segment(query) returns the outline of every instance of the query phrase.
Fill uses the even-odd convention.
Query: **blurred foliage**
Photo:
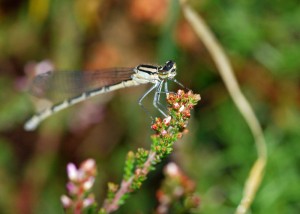
[[[147,88],[143,86],[124,90],[101,96],[73,107],[54,116],[42,124],[37,132],[24,132],[22,125],[34,112],[34,106],[39,104],[25,93],[37,62],[49,59],[58,70],[135,66],[141,63],[162,63],[172,57],[178,63],[178,80],[202,95],[202,100],[194,113],[194,120],[188,127],[190,131],[177,146],[174,154],[170,158],[179,165],[188,176],[196,182],[197,192],[201,198],[201,209],[194,213],[232,213],[241,198],[243,185],[251,165],[257,156],[250,131],[229,97],[209,55],[181,16],[179,6],[175,0],[128,0],[124,1],[78,0],[51,1],[25,0],[5,0],[0,3],[0,193],[0,213],[63,213],[59,198],[65,191],[65,168],[67,161],[78,163],[89,157],[96,159],[99,173],[97,180],[97,199],[100,204],[105,195],[107,180],[120,181],[124,160],[128,150],[149,145],[150,121],[136,102]],[[252,207],[253,213],[298,213],[300,209],[300,169],[300,131],[299,95],[300,65],[300,9],[298,0],[282,1],[215,1],[191,1],[192,5],[206,20],[227,52],[236,72],[237,78],[263,126],[269,149],[269,161],[263,182]],[[160,167],[152,173],[140,192],[133,196],[117,213],[151,213],[156,207],[155,191],[160,185],[163,176]],[[151,99],[144,103],[151,108]]]

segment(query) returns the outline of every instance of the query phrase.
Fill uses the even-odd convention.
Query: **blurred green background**
[[[162,64],[169,59],[177,61],[178,73],[177,79],[193,91],[201,94],[202,100],[195,110],[189,126],[189,133],[176,144],[174,153],[168,159],[177,163],[187,175],[197,183],[197,191],[201,198],[201,208],[194,213],[233,213],[241,198],[243,185],[256,156],[253,139],[247,126],[231,100],[210,56],[182,16],[178,2],[171,0],[115,0],[111,1],[91,0],[26,0],[1,0],[0,6],[0,213],[63,213],[59,198],[65,191],[66,176],[65,167],[68,162],[79,163],[87,158],[96,158],[99,173],[95,189],[99,205],[104,199],[107,181],[119,182],[126,153],[139,147],[149,148],[151,131],[149,118],[138,106],[137,101],[150,85],[122,90],[98,97],[61,112],[42,123],[38,130],[33,132],[25,132],[22,126],[40,104],[25,92],[34,71],[44,63],[50,63],[58,70],[91,70],[99,68],[135,66],[142,63]],[[252,213],[300,213],[300,207],[300,65],[300,6],[298,0],[280,1],[219,1],[194,1],[190,3],[205,19],[226,51],[233,65],[238,81],[254,109],[263,127],[269,150],[269,160],[264,179],[252,206]],[[133,195],[117,213],[152,213],[156,206],[155,191],[163,178],[161,170],[167,161],[158,166],[156,171],[151,173],[141,191]],[[151,97],[145,103],[151,107]]]

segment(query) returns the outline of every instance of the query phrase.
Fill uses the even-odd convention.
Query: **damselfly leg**
[[[162,88],[164,83],[164,81],[161,81],[155,92],[154,99],[153,98],[153,103],[154,107],[158,109],[158,110],[162,115],[166,117],[168,115],[162,110],[164,109],[166,110],[165,106],[163,106],[160,102],[160,96],[162,92]]]
[[[148,88],[148,92],[147,90],[143,95],[138,101],[138,103],[141,107],[146,113],[146,115],[147,113],[153,122],[154,119],[150,113],[144,106],[142,103],[142,102],[147,95],[159,86],[160,82],[155,83],[149,90]]]

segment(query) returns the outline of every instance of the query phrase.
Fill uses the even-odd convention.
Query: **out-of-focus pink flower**
[[[62,203],[64,208],[67,208],[71,206],[72,204],[72,200],[67,196],[66,195],[62,195],[60,199],[61,199],[61,203]]]
[[[190,206],[185,206],[187,212],[190,209],[197,208],[200,204],[200,197],[194,193],[196,188],[195,182],[188,178],[180,169],[175,163],[170,163],[165,167],[164,172],[166,176],[165,180],[163,182],[162,186],[157,192],[157,197],[159,204],[156,210],[156,213],[164,214],[165,213],[172,213],[172,209],[171,205],[177,203],[178,205],[182,202],[179,201],[188,201]]]
[[[179,172],[179,168],[178,167],[175,163],[172,162],[168,164],[165,168],[165,173],[170,176],[178,176]]]
[[[66,186],[67,189],[70,195],[76,195],[78,192],[78,187],[72,182],[68,182]]]
[[[83,206],[84,208],[90,206],[94,203],[95,203],[95,201],[94,197],[89,197],[83,200]]]
[[[94,159],[88,159],[82,163],[80,168],[84,171],[89,172],[94,170],[96,166],[96,163]]]
[[[166,18],[169,6],[169,0],[150,0],[152,1],[146,0],[131,0],[130,9],[131,16],[137,21],[148,22],[146,21],[156,24],[161,24]]]
[[[96,171],[97,173],[96,166],[96,162],[92,159],[88,159],[81,164],[78,169],[72,162],[67,165],[67,172],[69,180],[66,186],[68,191],[68,196],[63,195],[61,198],[62,203],[65,208],[69,208],[75,213],[82,213],[81,209],[89,206],[95,203],[94,195],[89,193],[95,181]]]
[[[49,60],[44,60],[36,64],[35,69],[35,75],[39,75],[47,72],[52,71],[54,70],[54,66],[52,62]]]
[[[94,177],[90,177],[87,179],[88,180],[84,182],[83,185],[84,190],[87,191],[91,189],[94,183],[95,179]]]
[[[74,181],[78,180],[78,171],[75,165],[76,164],[70,163],[67,165],[67,172],[69,180]]]
[[[24,68],[26,76],[33,77],[37,75],[43,74],[47,72],[52,71],[54,70],[54,66],[52,62],[50,60],[46,59],[45,60],[38,62],[30,62],[26,64]]]
[[[176,31],[176,40],[181,47],[188,50],[195,51],[193,52],[198,51],[204,49],[204,46],[200,43],[198,38],[196,34],[190,25],[185,21],[181,21],[178,25]]]

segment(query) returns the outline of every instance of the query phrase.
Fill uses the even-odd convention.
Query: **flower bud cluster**
[[[68,195],[61,195],[61,201],[65,209],[71,210],[75,213],[81,213],[82,210],[96,203],[95,202],[94,195],[90,193],[92,187],[94,183],[96,174],[97,173],[95,160],[91,159],[88,159],[81,164],[78,169],[72,162],[67,165],[67,172],[69,181],[66,186],[68,191]]]
[[[177,119],[185,120],[191,117],[190,111],[193,107],[200,99],[200,95],[198,94],[194,94],[190,91],[187,93],[186,93],[182,90],[177,90],[179,91],[175,94],[169,94],[167,98],[167,102],[169,106],[170,115],[173,116],[180,117]]]
[[[190,213],[190,210],[193,209],[198,208],[200,204],[200,197],[195,194],[196,189],[195,182],[186,176],[175,163],[169,163],[165,168],[164,172],[165,176],[165,179],[162,184],[156,195],[159,203],[156,212],[161,214],[166,213],[177,213],[178,211],[170,209],[175,207],[181,210],[181,212],[185,211],[186,213]]]
[[[169,112],[169,116],[163,119],[157,118],[155,119],[155,123],[150,127],[157,133],[152,136],[154,143],[152,146],[152,150],[157,153],[159,159],[163,157],[171,152],[173,143],[179,138],[181,138],[184,132],[187,125],[187,121],[191,115],[190,111],[197,103],[200,99],[200,95],[194,94],[190,91],[186,93],[182,90],[178,90],[178,93],[171,93],[167,96],[167,100]]]

